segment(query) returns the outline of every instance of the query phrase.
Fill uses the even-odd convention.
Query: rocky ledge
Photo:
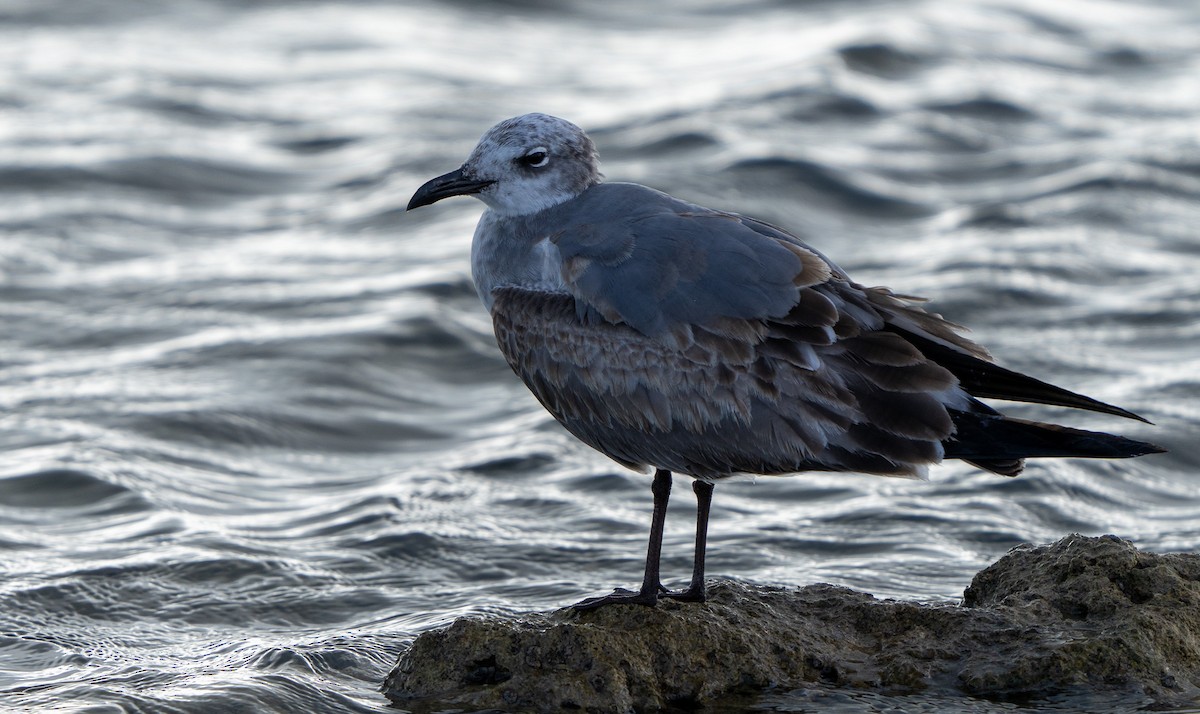
[[[387,678],[383,691],[394,704],[419,711],[449,708],[541,712],[631,712],[672,708],[693,709],[732,695],[776,687],[792,689],[814,684],[908,692],[928,690],[992,697],[1038,697],[1079,688],[1141,693],[1166,706],[1200,700],[1200,554],[1146,554],[1120,538],[1070,536],[1050,545],[1018,547],[975,576],[960,606],[883,600],[842,587],[821,584],[791,590],[728,581],[712,583],[707,604],[662,603],[656,608],[620,605],[580,614],[568,609],[510,619],[468,617],[418,637]]]

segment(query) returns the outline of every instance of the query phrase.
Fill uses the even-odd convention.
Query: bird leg
[[[704,580],[706,541],[709,514],[714,486],[711,482],[697,480],[692,481],[697,500],[697,515],[693,572],[689,586],[684,590],[663,592],[660,596],[686,602],[703,602],[707,599]]]
[[[657,603],[660,589],[660,558],[665,519],[672,483],[671,471],[658,468],[652,484],[653,504],[653,513],[643,582],[639,591],[635,592],[620,587],[610,595],[588,598],[571,606],[576,610],[589,610],[612,604],[635,604],[653,606]]]

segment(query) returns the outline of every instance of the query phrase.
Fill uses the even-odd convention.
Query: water
[[[926,483],[839,474],[724,483],[716,491],[710,546],[710,575],[792,586],[827,580],[891,597],[952,602],[976,571],[1020,542],[1047,542],[1071,532],[1120,534],[1153,551],[1200,550],[1200,428],[1200,238],[1200,8],[1194,2],[682,2],[645,12],[638,3],[419,3],[10,0],[0,5],[0,694],[1,706],[32,711],[147,712],[385,711],[378,686],[397,653],[418,632],[468,613],[510,613],[558,606],[639,580],[649,514],[648,482],[573,441],[545,414],[503,363],[468,278],[467,250],[479,206],[464,198],[407,215],[400,210],[420,182],[455,167],[492,122],[533,109],[563,115],[593,132],[610,178],[641,181],[697,202],[756,215],[799,232],[863,282],[936,298],[935,309],[964,324],[1007,365],[1145,414],[1158,427],[1028,405],[1010,411],[1150,439],[1172,453],[1125,462],[1039,461],[1013,481],[948,463]],[[764,708],[958,711],[955,699],[799,693],[762,700]],[[690,567],[691,496],[682,488],[669,517],[664,564],[670,583],[685,579]]]

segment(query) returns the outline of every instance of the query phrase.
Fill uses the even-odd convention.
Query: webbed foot
[[[605,606],[617,604],[634,604],[652,607],[656,605],[659,594],[657,589],[652,589],[648,591],[633,591],[623,588],[618,588],[608,595],[588,598],[572,605],[572,609],[579,611],[593,610]]]

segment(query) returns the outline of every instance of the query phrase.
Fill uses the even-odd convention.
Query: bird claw
[[[662,590],[659,594],[660,597],[669,598],[681,602],[696,602],[701,603],[706,601],[706,589],[702,583],[698,586],[690,586],[686,589],[675,591],[671,591],[667,590],[661,586]]]

